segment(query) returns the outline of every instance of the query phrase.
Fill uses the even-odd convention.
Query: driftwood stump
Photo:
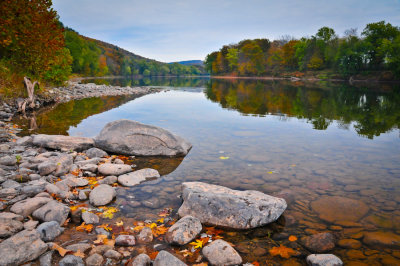
[[[23,101],[18,103],[18,111],[21,112],[25,113],[27,103],[30,108],[34,108],[35,106],[35,100],[34,91],[36,84],[40,84],[36,81],[35,81],[32,83],[30,79],[28,77],[24,77],[24,80],[28,95],[28,98]]]

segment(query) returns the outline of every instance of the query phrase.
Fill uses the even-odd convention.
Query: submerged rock
[[[342,221],[346,221],[357,222],[369,212],[369,208],[366,204],[359,200],[352,199],[338,196],[324,196],[311,203],[312,208],[319,216],[323,220],[330,222]]]
[[[217,240],[212,242],[203,248],[202,252],[203,254],[211,264],[212,265],[224,266],[233,265],[238,265],[242,263],[242,259],[238,253],[230,244],[223,240],[219,239]]]
[[[160,177],[160,175],[158,171],[154,169],[146,168],[134,172],[118,176],[118,183],[119,183],[124,186],[133,186],[138,185],[146,180]]]
[[[199,219],[189,215],[184,217],[177,222],[171,227],[169,229],[166,235],[166,241],[173,244],[184,245],[188,243],[194,239],[201,231],[202,230],[202,226]]]
[[[192,147],[190,143],[180,137],[173,134],[164,129],[154,126],[147,125],[134,121],[123,119],[111,122],[106,125],[95,139],[95,146],[109,152],[128,155],[149,156],[177,156],[186,155]]]
[[[332,234],[330,233],[320,233],[302,238],[302,242],[304,246],[308,249],[313,252],[325,252],[331,250],[335,247],[335,240]]]
[[[363,242],[368,245],[374,247],[382,247],[396,249],[400,249],[400,235],[395,234],[391,232],[387,232],[379,231],[377,232],[365,232],[364,235]]]
[[[32,135],[32,141],[33,145],[37,146],[51,149],[56,150],[61,150],[68,151],[72,150],[77,151],[82,151],[93,147],[94,143],[93,138],[80,137],[76,137],[60,135],[50,135],[40,134],[38,135]]]
[[[47,244],[42,241],[39,234],[36,230],[24,230],[11,237],[0,243],[0,265],[12,266],[17,265],[33,260],[37,258],[45,252],[46,252],[48,248]]]
[[[238,229],[247,229],[262,226],[277,220],[286,209],[287,205],[284,199],[270,196],[260,192],[251,190],[243,191],[233,190],[222,186],[212,185],[200,182],[186,182],[182,184],[183,193],[182,191],[184,201],[177,213],[182,217],[188,215],[198,218],[203,223],[210,224]]]
[[[341,266],[344,264],[343,263],[340,258],[332,254],[312,254],[308,256],[307,256],[306,260],[308,265],[313,266]]]

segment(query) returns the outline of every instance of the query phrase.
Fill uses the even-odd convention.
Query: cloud
[[[360,33],[367,23],[385,20],[395,25],[400,25],[400,2],[396,0],[340,0],[334,1],[318,0],[283,0],[279,1],[265,0],[205,0],[201,1],[187,0],[149,0],[145,1],[133,0],[53,0],[54,7],[64,24],[87,36],[115,44],[130,51],[143,56],[166,62],[179,60],[202,59],[210,52],[219,49],[222,45],[237,42],[246,38],[263,38],[276,39],[283,35],[288,34],[296,37],[309,36],[313,34],[322,26],[328,26],[334,28],[341,35],[347,28],[358,28]]]

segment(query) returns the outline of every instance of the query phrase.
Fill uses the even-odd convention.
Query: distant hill
[[[174,63],[178,63],[184,65],[189,65],[200,66],[204,66],[204,61],[200,60],[187,60],[187,61],[171,62],[170,64]]]
[[[177,63],[169,64],[146,58],[128,51],[112,44],[84,36],[69,28],[65,28],[65,38],[66,46],[69,50],[73,58],[72,71],[75,73],[87,76],[126,75],[124,76],[139,75],[149,76],[160,75],[200,75],[205,73],[204,67],[194,64],[181,64]]]

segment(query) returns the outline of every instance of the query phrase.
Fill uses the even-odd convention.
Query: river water
[[[301,241],[307,236],[321,232],[331,232],[338,241],[334,249],[328,252],[338,255],[346,263],[357,265],[400,265],[400,89],[397,85],[355,86],[339,83],[297,83],[286,81],[233,80],[198,79],[96,80],[96,83],[106,83],[114,85],[136,85],[161,86],[167,89],[160,92],[135,99],[126,96],[85,99],[62,104],[36,114],[37,133],[95,137],[106,123],[123,118],[157,126],[167,129],[191,142],[194,147],[185,158],[138,158],[133,161],[139,168],[152,167],[159,170],[163,177],[132,188],[120,190],[116,201],[121,210],[120,215],[137,220],[154,219],[159,211],[166,207],[178,209],[181,203],[179,196],[181,183],[187,181],[201,181],[241,190],[256,190],[273,195],[280,195],[286,198],[288,207],[281,219],[270,226],[242,232],[223,232],[223,238],[234,244],[246,263],[256,261],[263,265],[304,265],[304,255],[310,254]],[[284,258],[273,256],[267,251],[280,244],[293,248],[301,253],[300,257]],[[29,126],[27,121],[15,120],[27,130]],[[299,240],[290,242],[288,236],[296,236]]]

